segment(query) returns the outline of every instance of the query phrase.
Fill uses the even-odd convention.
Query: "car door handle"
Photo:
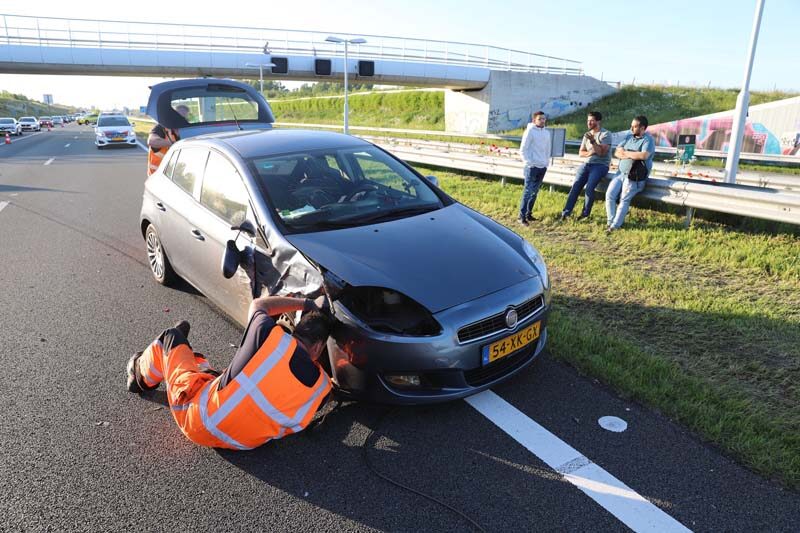
[[[162,202],[156,202],[155,204],[158,210],[159,209],[161,211],[166,211],[166,209]]]
[[[196,229],[192,229],[191,232],[194,238],[198,240],[203,241],[205,240],[205,238],[200,231]]]

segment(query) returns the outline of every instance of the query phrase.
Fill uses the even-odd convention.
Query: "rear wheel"
[[[155,280],[159,283],[166,286],[171,285],[175,281],[177,277],[168,260],[156,229],[152,224],[149,224],[145,232],[146,247],[148,262]]]

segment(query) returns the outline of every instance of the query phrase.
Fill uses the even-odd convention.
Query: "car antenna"
[[[234,110],[229,100],[226,99],[225,101],[229,108],[234,118],[235,123],[238,130],[241,131],[243,130],[239,123]]]

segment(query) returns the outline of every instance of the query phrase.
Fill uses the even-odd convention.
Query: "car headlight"
[[[536,248],[532,246],[529,242],[523,239],[523,248],[526,254],[531,260],[539,273],[542,280],[542,283],[545,289],[545,299],[549,304],[550,282],[547,267],[543,258]]]

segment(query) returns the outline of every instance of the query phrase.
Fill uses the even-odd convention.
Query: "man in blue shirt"
[[[620,159],[618,173],[610,183],[606,192],[607,228],[608,233],[619,229],[622,225],[629,209],[634,196],[644,190],[647,178],[652,170],[653,159],[655,152],[655,142],[651,135],[645,132],[649,122],[645,116],[639,115],[632,120],[631,127],[631,132],[616,149],[614,156]],[[646,168],[646,174],[631,172],[636,161],[643,161]]]

